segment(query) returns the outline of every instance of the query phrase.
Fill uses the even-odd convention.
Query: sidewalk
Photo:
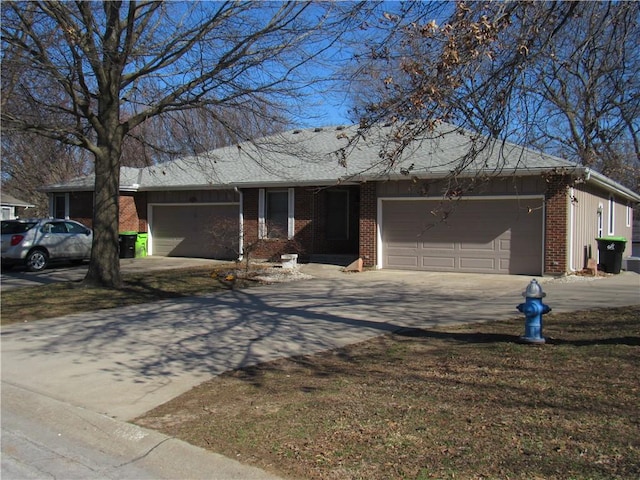
[[[193,446],[185,442],[75,406],[8,384],[2,384],[2,476],[3,480],[20,480],[50,478],[94,480],[100,479],[131,480],[185,479],[194,480],[278,480],[278,477],[228,458]]]

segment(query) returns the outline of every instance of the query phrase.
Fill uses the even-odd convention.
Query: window
[[[268,238],[284,238],[288,232],[288,191],[266,191],[266,206],[265,217],[267,229],[267,234]]]
[[[626,209],[626,227],[630,227],[632,226],[632,222],[633,212],[630,202],[627,202]]]
[[[289,189],[259,190],[259,238],[293,238],[294,234],[294,189]]]
[[[58,234],[63,234],[68,233],[65,224],[62,222],[55,222],[53,223],[49,223],[45,225],[44,224],[43,230],[45,233]]]
[[[615,219],[614,215],[615,209],[615,202],[613,196],[609,196],[608,211],[608,235],[614,235],[615,231]]]
[[[70,222],[66,222],[65,225],[66,225],[66,229],[68,233],[77,234],[87,234],[88,230],[82,226],[78,224]]]

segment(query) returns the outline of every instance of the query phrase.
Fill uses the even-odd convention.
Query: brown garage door
[[[436,201],[386,200],[382,202],[382,267],[386,268],[437,271],[541,275],[542,271],[543,215],[542,210],[542,199],[476,200],[467,199],[456,202],[449,208]],[[431,212],[439,212],[450,209],[450,213],[445,221],[437,221]]]
[[[157,205],[152,207],[152,255],[229,259],[237,257],[239,230],[239,205],[161,206]]]

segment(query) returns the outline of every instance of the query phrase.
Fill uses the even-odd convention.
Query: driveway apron
[[[468,322],[513,319],[514,335],[522,333],[523,318],[515,309],[530,277],[426,274],[384,271],[358,274],[342,274],[302,281],[107,310],[5,327],[2,331],[2,381],[62,401],[122,420],[130,420],[222,372],[287,356],[315,353],[357,342],[404,327],[429,328]],[[638,303],[639,275],[625,274],[609,279],[569,283],[544,279],[543,286],[549,294],[545,300],[556,311]]]

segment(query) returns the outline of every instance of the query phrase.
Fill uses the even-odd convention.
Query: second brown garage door
[[[435,271],[540,275],[542,271],[543,219],[542,199],[530,199],[460,200],[448,206],[438,201],[418,200],[383,200],[381,228],[382,242],[382,268]],[[451,211],[444,221],[438,220],[442,211]]]
[[[154,205],[152,211],[152,255],[226,259],[237,257],[239,234],[239,208],[238,204],[212,205]]]

